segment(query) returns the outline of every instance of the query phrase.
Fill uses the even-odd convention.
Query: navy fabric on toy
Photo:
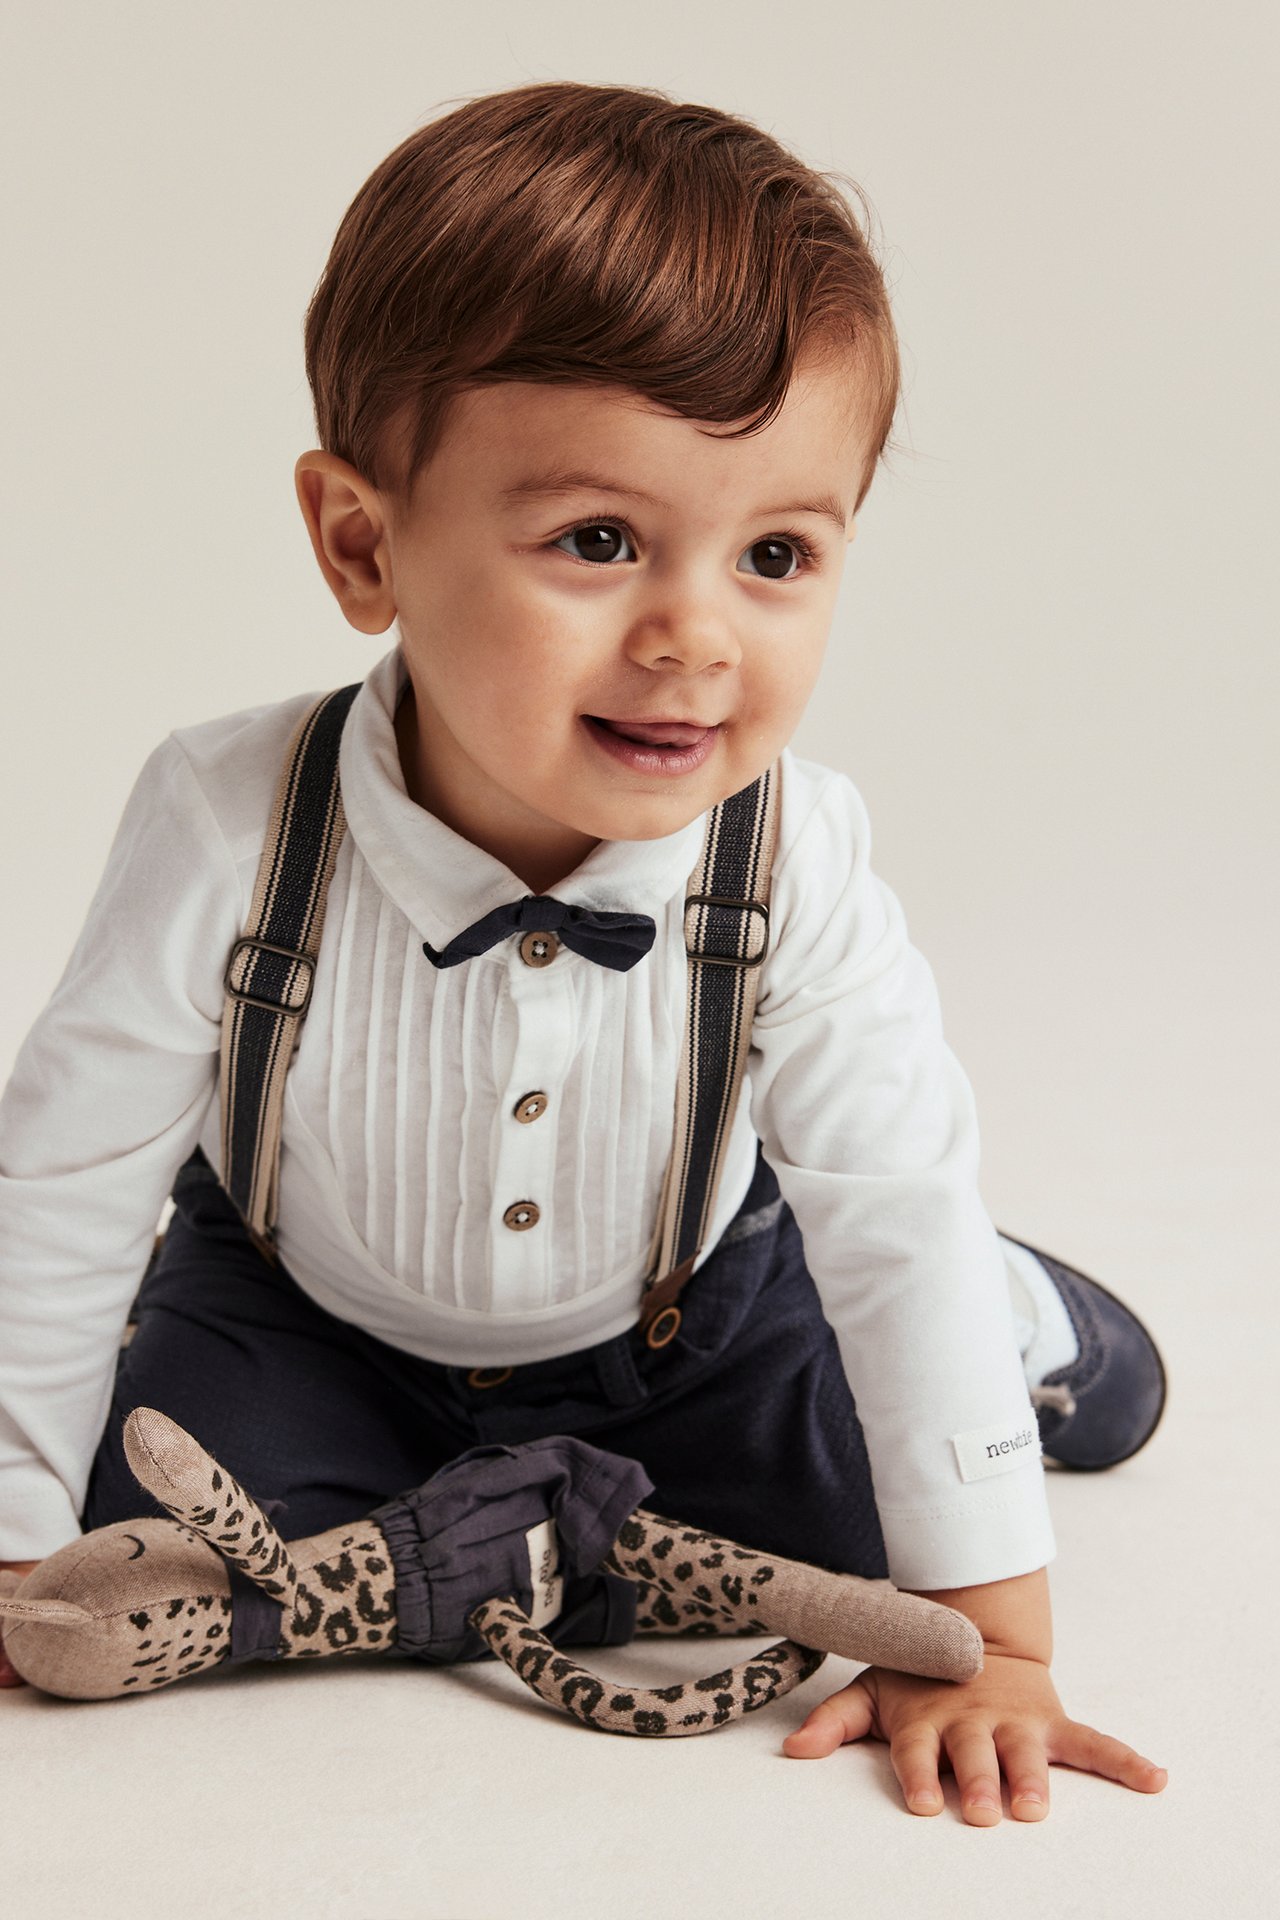
[[[283,1611],[282,1603],[266,1592],[231,1562],[225,1564],[232,1604],[230,1648],[226,1664],[236,1664],[272,1660],[280,1658]]]
[[[549,1519],[555,1522],[564,1587],[561,1611],[542,1628],[552,1645],[613,1645],[630,1640],[635,1630],[637,1590],[633,1583],[598,1567],[626,1518],[653,1492],[653,1483],[637,1461],[604,1451],[572,1435],[551,1435],[515,1446],[485,1445],[471,1448],[444,1466],[427,1482],[373,1510],[369,1516],[384,1532],[396,1571],[397,1650],[432,1663],[447,1664],[495,1658],[483,1638],[465,1623],[470,1612],[483,1601],[505,1595],[528,1613],[534,1602],[528,1530]]]

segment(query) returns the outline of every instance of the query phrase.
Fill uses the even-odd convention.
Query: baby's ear
[[[373,635],[387,630],[397,613],[388,557],[386,537],[387,505],[351,463],[326,449],[309,449],[298,458],[295,467],[295,489],[316,560],[347,621],[360,632]]]

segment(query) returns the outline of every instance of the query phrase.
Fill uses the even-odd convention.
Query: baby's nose
[[[690,593],[674,587],[659,591],[659,601],[634,625],[629,636],[629,650],[633,657],[649,668],[668,668],[688,674],[729,669],[739,664],[743,653],[731,622],[711,595]]]

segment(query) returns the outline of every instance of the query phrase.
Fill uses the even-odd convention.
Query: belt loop
[[[611,1404],[622,1407],[639,1404],[649,1398],[649,1390],[642,1380],[636,1367],[629,1333],[625,1332],[599,1347],[594,1357],[601,1386]]]

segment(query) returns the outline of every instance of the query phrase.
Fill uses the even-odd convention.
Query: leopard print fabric
[[[672,1633],[764,1633],[769,1629],[751,1616],[776,1572],[768,1557],[708,1533],[656,1516],[642,1507],[624,1524],[602,1566],[636,1582],[641,1590],[636,1623],[646,1631]]]
[[[700,1679],[656,1689],[642,1689],[609,1682],[556,1649],[511,1600],[495,1598],[472,1611],[468,1622],[538,1696],[596,1729],[632,1735],[678,1737],[710,1731],[780,1698],[818,1671],[827,1654],[785,1639],[744,1661]],[[672,1634],[765,1634],[770,1630],[762,1618],[752,1617],[775,1574],[767,1556],[639,1509],[624,1523],[602,1566],[641,1585],[636,1630]]]
[[[132,1650],[138,1656],[128,1661],[132,1671],[119,1677],[119,1692],[142,1691],[162,1687],[220,1664],[230,1653],[232,1603],[228,1595],[216,1592],[197,1595],[187,1601],[182,1595],[155,1606],[132,1609],[127,1617],[138,1635]],[[135,1533],[142,1548],[142,1557],[147,1551],[145,1540]]]
[[[390,1650],[395,1644],[395,1582],[389,1554],[380,1529],[372,1526],[334,1530],[297,1544],[291,1563],[290,1602],[281,1616],[280,1659]],[[164,1685],[218,1664],[230,1656],[233,1601],[220,1591],[184,1602],[180,1597],[157,1609],[151,1618],[144,1609],[129,1616],[140,1633],[155,1634],[155,1652],[132,1663],[140,1672],[125,1679],[124,1687]],[[184,1645],[194,1630],[179,1623],[195,1618],[195,1640],[203,1633],[205,1645]],[[150,1641],[138,1640],[138,1655],[145,1655]]]
[[[265,1515],[234,1478],[174,1422],[147,1409],[137,1409],[126,1422],[123,1445],[134,1476],[170,1511],[175,1521],[193,1531],[282,1605],[280,1658],[359,1651],[380,1651],[394,1644],[395,1602],[394,1568],[380,1527],[370,1521],[334,1528],[287,1547]]]
[[[395,1596],[389,1551],[376,1522],[355,1530],[338,1529],[287,1548],[233,1477],[170,1422],[154,1448],[146,1443],[151,1429],[142,1422],[124,1440],[132,1469],[174,1515],[285,1605],[281,1658],[390,1647],[394,1644]],[[783,1641],[753,1659],[695,1682],[657,1690],[614,1687],[553,1648],[506,1595],[482,1610],[489,1645],[540,1696],[593,1726],[629,1733],[693,1733],[717,1727],[782,1695],[813,1673],[826,1656]],[[637,1627],[665,1633],[766,1633],[767,1628],[749,1616],[774,1573],[765,1556],[639,1511],[625,1523],[603,1564],[616,1574],[643,1582]],[[181,1674],[162,1663],[148,1682],[159,1685]],[[225,1650],[208,1655],[207,1665],[225,1657]]]
[[[508,1601],[496,1600],[475,1609],[469,1619],[517,1675],[549,1704],[562,1709],[593,1728],[618,1733],[649,1736],[681,1736],[713,1730],[786,1694],[817,1670],[827,1655],[803,1648],[790,1641],[779,1642],[753,1659],[698,1680],[658,1689],[641,1689],[607,1681],[554,1648],[519,1609]]]
[[[157,1689],[225,1663],[232,1653],[233,1600],[226,1567],[229,1562],[281,1603],[279,1658],[391,1650],[396,1640],[395,1577],[382,1529],[370,1521],[349,1523],[288,1546],[240,1484],[175,1423],[151,1409],[137,1409],[125,1423],[124,1448],[135,1477],[174,1517],[123,1521],[83,1536],[47,1559],[24,1580],[10,1579],[11,1598],[0,1588],[7,1651],[31,1683],[72,1698],[110,1698]],[[56,1628],[38,1645],[32,1630],[38,1625]],[[65,1629],[80,1626],[79,1649]]]
[[[287,1545],[237,1480],[167,1416],[141,1407],[125,1423],[125,1452],[137,1479],[174,1517],[123,1522],[82,1536],[44,1561],[26,1578],[0,1574],[0,1611],[9,1621],[5,1643],[21,1675],[44,1690],[68,1698],[108,1698],[151,1691],[226,1662],[232,1653],[233,1596],[227,1562],[281,1603],[278,1650],[282,1659],[393,1649],[398,1641],[394,1562],[384,1534],[372,1517]],[[639,1586],[638,1633],[702,1635],[800,1633],[862,1660],[880,1658],[913,1671],[962,1678],[981,1667],[981,1639],[971,1623],[916,1596],[879,1593],[874,1584],[769,1556],[637,1508],[627,1519],[600,1565]],[[552,1647],[509,1594],[499,1594],[472,1610],[469,1622],[533,1692],[592,1727],[631,1734],[677,1736],[714,1729],[787,1693],[817,1670],[826,1654],[792,1637],[702,1679],[656,1690],[609,1682]],[[941,1647],[920,1640],[922,1621],[933,1637],[948,1622],[977,1644],[957,1649],[953,1631]]]
[[[231,1655],[233,1602],[224,1563],[229,1562],[281,1603],[279,1658],[301,1658],[394,1649],[397,1640],[394,1566],[381,1529],[371,1520],[339,1527],[287,1546],[240,1483],[175,1423],[150,1409],[137,1409],[125,1424],[124,1450],[137,1480],[174,1516],[170,1519],[145,1518],[98,1529],[51,1556],[24,1582],[16,1575],[5,1583],[23,1594],[3,1602],[10,1647],[22,1657],[22,1621],[79,1624],[93,1632],[80,1661],[62,1659],[54,1635],[51,1665],[34,1656],[27,1677],[69,1697],[107,1698],[155,1690],[225,1663]],[[639,1632],[729,1633],[748,1631],[708,1600],[710,1563],[701,1563],[697,1590],[673,1596],[673,1582],[640,1582]],[[651,1564],[640,1549],[648,1535],[631,1521],[622,1538],[638,1553],[637,1574]],[[115,1595],[106,1612],[65,1600],[67,1593]]]
[[[395,1591],[389,1556],[379,1528],[339,1529],[298,1544],[302,1551],[293,1557],[290,1602],[281,1619],[280,1658],[293,1658],[386,1650],[394,1645]],[[218,1590],[131,1611],[128,1617],[138,1636],[131,1672],[122,1678],[121,1691],[150,1690],[216,1666],[230,1656],[233,1601],[211,1567]],[[137,1538],[142,1523],[120,1523]]]

